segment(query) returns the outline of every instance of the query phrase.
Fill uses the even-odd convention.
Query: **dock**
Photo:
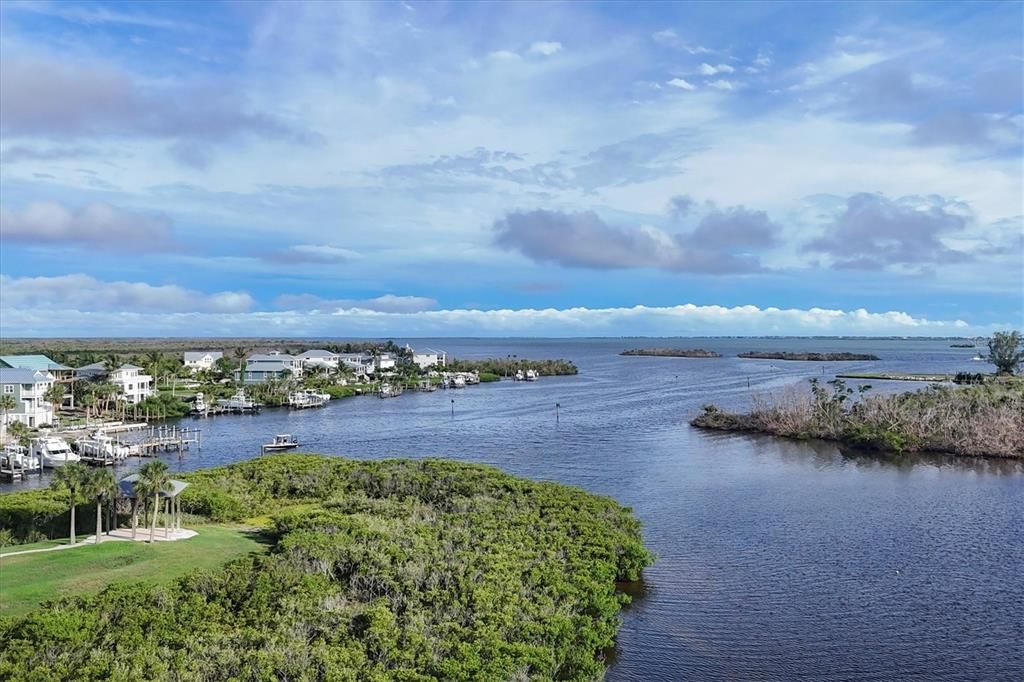
[[[182,453],[194,445],[197,449],[201,449],[201,430],[197,428],[192,428],[173,426],[161,426],[157,427],[150,427],[149,433],[141,440],[136,443],[140,450],[140,456],[155,456],[160,452],[176,451]]]

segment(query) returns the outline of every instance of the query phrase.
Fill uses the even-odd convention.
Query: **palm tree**
[[[80,405],[85,408],[86,421],[88,421],[89,416],[90,408],[95,405],[96,401],[95,396],[91,393],[85,393],[79,401]]]
[[[69,495],[70,509],[70,544],[74,545],[76,541],[76,508],[87,487],[88,479],[88,471],[84,465],[78,462],[70,462],[56,469],[52,485],[58,489],[66,490]]]
[[[102,527],[102,511],[104,503],[116,499],[118,488],[117,483],[112,472],[104,467],[92,471],[87,482],[87,493],[96,500],[96,544],[101,543]]]
[[[48,387],[44,393],[43,398],[53,406],[54,419],[56,419],[57,413],[63,403],[65,394],[65,390],[63,385],[55,382]]]
[[[12,394],[4,394],[0,395],[0,410],[2,410],[3,420],[2,424],[6,429],[7,421],[7,417],[9,412],[17,407],[17,402]]]
[[[122,363],[119,355],[111,353],[104,357],[103,362],[105,371],[109,374],[119,369]]]
[[[150,543],[155,542],[155,534],[157,515],[159,508],[159,495],[170,490],[170,478],[167,465],[161,461],[157,460],[145,463],[139,470],[139,476],[135,484],[136,496],[153,496],[153,514],[150,529]]]

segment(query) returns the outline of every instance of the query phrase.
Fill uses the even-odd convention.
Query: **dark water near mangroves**
[[[1010,461],[918,457],[888,458],[844,453],[831,444],[790,442],[766,437],[699,432],[686,422],[707,401],[740,409],[749,405],[751,393],[780,391],[809,377],[852,371],[950,372],[991,370],[988,364],[970,361],[977,349],[951,349],[945,340],[751,339],[573,339],[567,340],[435,339],[411,341],[464,358],[504,357],[567,358],[577,363],[581,374],[526,383],[503,382],[447,392],[407,393],[392,401],[366,397],[334,401],[323,410],[267,410],[257,415],[182,421],[203,428],[203,448],[166,459],[175,471],[213,466],[252,457],[276,433],[294,433],[303,450],[363,458],[440,457],[491,464],[518,475],[576,485],[630,505],[644,524],[645,542],[658,556],[624,617],[608,680],[1022,680],[1024,670],[1024,465]],[[821,364],[737,359],[735,353],[746,350],[805,350],[871,352],[883,357],[881,362]],[[619,357],[623,348],[651,346],[705,347],[724,353],[721,359]]]

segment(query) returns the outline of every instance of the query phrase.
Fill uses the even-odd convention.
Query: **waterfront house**
[[[183,356],[184,366],[194,373],[198,371],[212,369],[216,362],[223,357],[222,351],[196,351],[194,352],[184,352]]]
[[[304,370],[317,369],[325,369],[330,370],[337,369],[340,361],[339,354],[330,351],[319,349],[312,349],[304,352],[296,357]]]
[[[52,424],[54,419],[53,406],[45,400],[45,393],[55,381],[55,377],[48,371],[21,368],[3,367],[0,371],[0,395],[13,396],[16,406],[5,415],[0,415],[0,422],[6,432],[6,425],[17,421],[34,428],[44,424]]]
[[[65,400],[70,400],[70,406],[74,408],[74,397],[70,386],[76,378],[74,368],[61,364],[44,355],[36,354],[32,355],[8,355],[0,356],[0,367],[18,368],[51,373],[55,382],[67,385],[65,389]]]
[[[291,355],[274,351],[269,353],[261,354],[254,354],[247,357],[244,371],[240,377],[240,381],[247,384],[262,383],[271,379],[296,378],[302,376],[302,365],[299,359]]]
[[[397,363],[395,357],[389,353],[381,353],[376,359],[376,368],[383,371],[394,369]]]
[[[420,369],[425,369],[436,366],[445,367],[447,360],[446,352],[429,349],[425,349],[420,351],[413,351],[412,360]]]
[[[77,377],[89,379],[99,379],[105,377],[108,382],[116,386],[122,399],[132,404],[137,404],[153,394],[153,378],[149,375],[145,374],[143,368],[129,364],[125,364],[112,372],[107,370],[105,363],[98,362],[76,369]]]
[[[343,353],[338,355],[340,365],[345,367],[352,371],[357,378],[373,374],[375,367],[373,357],[364,353]]]

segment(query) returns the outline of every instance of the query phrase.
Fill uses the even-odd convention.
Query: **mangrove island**
[[[722,355],[717,352],[704,349],[687,349],[665,348],[650,348],[648,349],[633,349],[622,351],[619,355],[626,356],[674,357],[689,358],[718,358]]]
[[[877,356],[872,354],[864,354],[844,352],[830,352],[826,353],[816,352],[785,352],[763,351],[749,351],[738,354],[738,357],[746,359],[767,359],[793,361],[808,361],[819,362],[842,361],[876,361],[881,359]]]
[[[180,497],[184,525],[198,533],[196,538],[166,543],[112,542],[3,558],[3,575],[11,594],[31,585],[44,561],[53,575],[68,577],[70,570],[95,577],[36,598],[50,600],[22,614],[0,617],[0,678],[34,680],[182,679],[481,680],[543,679],[594,680],[604,677],[605,657],[620,625],[619,610],[629,601],[616,582],[638,580],[653,556],[642,545],[639,521],[617,502],[570,486],[516,478],[491,467],[437,460],[360,461],[312,455],[275,455],[181,475],[187,485]],[[71,505],[85,501],[62,487],[0,496],[0,524],[21,537],[36,537],[66,526]],[[219,539],[241,533],[255,533],[260,540],[222,566],[190,571],[188,563],[174,562],[174,553],[208,534]],[[139,550],[160,551],[182,575],[162,582],[118,581],[95,593],[111,569],[125,566]]]

